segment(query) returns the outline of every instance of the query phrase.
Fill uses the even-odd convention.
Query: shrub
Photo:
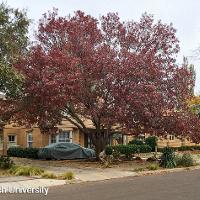
[[[177,166],[181,166],[182,164],[182,156],[180,155],[176,155],[175,157],[175,161]]]
[[[178,163],[177,164],[178,166],[189,167],[194,165],[195,163],[195,162],[192,156],[190,155],[192,154],[186,153],[185,152],[182,156],[182,158],[180,155],[178,160],[177,158],[179,157],[176,158]]]
[[[56,179],[58,177],[53,173],[52,173],[47,172],[43,173],[41,177],[43,178],[50,179]]]
[[[138,152],[141,153],[148,153],[152,151],[152,148],[148,145],[144,144],[146,145],[138,145],[137,148]]]
[[[149,164],[151,165],[147,166],[147,169],[150,170],[158,170],[159,169],[159,165],[157,164]]]
[[[193,146],[180,146],[182,147],[178,147],[177,150],[180,151],[186,151],[193,150]]]
[[[162,152],[161,158],[159,159],[161,159],[160,162],[160,166],[166,168],[175,168],[176,166],[175,158],[175,154],[173,149],[169,147],[165,147]]]
[[[142,140],[138,139],[133,139],[133,140],[129,142],[129,144],[134,145],[143,145],[144,143]]]
[[[136,153],[146,153],[151,152],[151,147],[148,145],[129,145],[131,144],[127,145],[124,145],[120,144],[122,145],[111,146],[107,146],[105,150],[106,153],[108,153],[112,152],[112,154],[119,154],[117,153],[125,155],[127,157],[132,157],[130,156]]]
[[[112,146],[107,146],[105,150],[105,154],[108,155],[112,155],[113,151],[113,150]]]
[[[152,151],[155,151],[155,147],[157,146],[157,137],[155,136],[151,136],[145,139],[145,144],[149,145],[152,149]]]
[[[63,180],[70,180],[74,179],[74,173],[72,172],[67,172],[61,175],[61,176]]]
[[[10,168],[9,172],[14,175],[19,176],[35,176],[40,175],[44,173],[44,170],[40,168],[31,166],[14,166]]]
[[[11,168],[14,164],[14,163],[9,157],[5,156],[0,156],[0,168],[3,169],[7,169]]]
[[[12,147],[10,148],[9,148],[7,152],[8,156],[14,157],[29,158],[38,159],[38,154],[39,148],[26,148],[16,147]]]

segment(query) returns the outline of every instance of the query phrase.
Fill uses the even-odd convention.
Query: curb
[[[164,169],[152,171],[147,170],[149,171],[137,172],[138,177],[139,176],[154,175],[154,174],[157,175],[168,173],[178,172],[187,171],[200,169],[200,166],[194,166],[190,167],[186,167],[178,168],[168,169]]]

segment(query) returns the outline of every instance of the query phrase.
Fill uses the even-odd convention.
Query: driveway
[[[0,193],[1,200],[14,200],[18,199],[25,200],[41,200],[45,199],[52,200],[64,200],[68,199],[73,200],[86,200],[90,199],[97,200],[126,200],[130,199],[141,200],[192,200],[200,200],[200,191],[199,187],[200,183],[200,170],[192,170],[194,171],[175,172],[162,175],[156,175],[141,177],[131,177],[118,179],[114,179],[106,181],[92,182],[78,184],[68,185],[53,187],[49,188],[49,192],[47,196],[41,195],[24,195],[10,194],[5,195]]]

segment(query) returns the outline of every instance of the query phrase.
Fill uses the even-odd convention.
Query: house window
[[[175,136],[173,135],[169,135],[169,140],[174,140],[175,138]]]
[[[8,135],[8,139],[9,143],[16,143],[16,135]]]
[[[51,143],[56,143],[56,135],[51,135]]]
[[[70,140],[70,135],[69,131],[64,131],[58,135],[58,142],[69,142]]]
[[[72,131],[61,130],[59,134],[57,135],[51,135],[50,142],[51,143],[67,142],[72,142]]]
[[[31,148],[33,145],[33,136],[32,132],[29,132],[27,135],[27,147]]]
[[[16,146],[17,142],[17,136],[13,134],[12,135],[8,135],[8,148],[13,147],[11,146]]]
[[[93,148],[94,146],[90,137],[88,137],[88,139],[87,143],[88,143],[87,147],[89,148]]]

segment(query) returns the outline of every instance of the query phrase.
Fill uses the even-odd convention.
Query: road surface
[[[0,194],[0,200],[46,200],[44,199],[53,200],[200,200],[200,170],[193,170],[195,171],[174,172],[161,175],[155,175],[139,177],[132,177],[96,182],[92,182],[76,184],[67,185],[54,187],[49,188],[49,192],[47,196],[35,194],[36,195],[24,194]]]

